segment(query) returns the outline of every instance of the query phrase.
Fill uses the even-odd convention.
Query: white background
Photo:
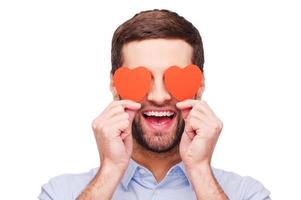
[[[205,63],[206,89],[204,98],[224,123],[224,129],[214,153],[213,166],[235,172],[241,175],[250,175],[259,180],[271,191],[273,199],[300,199],[300,138],[301,130],[300,125],[301,99],[300,94],[301,50],[300,7],[296,1],[265,1],[261,0],[251,1],[234,0],[222,1],[150,1],[110,1],[105,4],[100,1],[76,1],[58,0],[46,1],[34,0],[24,1],[5,0],[0,2],[0,166],[0,191],[1,199],[36,199],[40,191],[40,186],[54,176],[65,173],[75,173],[84,172],[98,165],[98,153],[90,125],[92,121],[112,99],[109,89],[109,82],[111,37],[116,27],[139,11],[156,8],[165,8],[175,11],[193,23],[199,30],[203,38],[205,53]]]

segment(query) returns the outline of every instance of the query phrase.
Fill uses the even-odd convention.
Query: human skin
[[[215,114],[206,102],[201,100],[205,87],[204,81],[200,87],[194,99],[190,99],[179,102],[168,93],[164,86],[163,78],[163,74],[166,69],[172,65],[176,65],[183,68],[191,63],[193,49],[189,44],[182,40],[178,39],[147,39],[149,40],[135,41],[125,44],[122,50],[123,56],[123,66],[127,66],[132,69],[139,66],[144,66],[151,71],[153,80],[150,91],[140,103],[127,100],[121,100],[117,94],[111,79],[111,89],[114,99],[112,103],[93,121],[92,125],[98,148],[101,164],[98,173],[78,198],[78,200],[91,199],[111,199],[116,188],[122,178],[131,158],[151,171],[158,182],[162,180],[170,168],[178,162],[183,161],[189,179],[193,186],[198,200],[207,199],[228,199],[224,192],[215,179],[211,170],[211,159],[217,141],[223,126],[221,121]],[[178,117],[182,117],[185,122],[185,127],[181,139],[180,144],[168,152],[157,153],[148,150],[135,141],[132,136],[131,129],[132,122],[139,119],[144,134],[150,144],[155,147],[162,147],[169,145],[176,131],[177,125],[176,120],[167,130],[159,133],[148,127],[143,119],[143,111],[157,108],[163,109],[172,109]]]

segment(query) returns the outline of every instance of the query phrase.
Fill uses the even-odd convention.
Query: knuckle
[[[192,118],[191,112],[187,117],[186,121],[189,122],[190,122],[193,117]]]
[[[121,112],[125,111],[124,110],[124,107],[121,105],[118,106],[118,111]]]
[[[203,100],[201,102],[206,105],[208,105],[207,101]]]
[[[117,107],[117,106],[121,105],[120,102],[121,101],[113,101],[111,104],[112,109],[113,107]]]
[[[198,109],[202,108],[202,102],[199,102],[195,104],[195,107]]]
[[[190,121],[190,125],[194,127],[198,124],[197,119],[196,119],[192,117]]]
[[[126,117],[124,118],[129,119],[129,115],[126,111],[124,114],[123,112],[123,117]]]
[[[129,120],[124,120],[122,123],[122,128],[127,128],[129,125]]]
[[[94,121],[96,122],[92,122],[92,127],[95,133],[96,132],[102,132],[104,128],[104,125],[102,121]]]
[[[192,110],[190,114],[191,114],[191,117],[198,117],[199,113],[195,110]]]
[[[223,123],[218,117],[216,121],[217,122],[217,126],[221,128],[223,127]]]
[[[93,129],[97,129],[97,128],[101,123],[102,125],[102,123],[104,119],[103,120],[104,116],[104,113],[101,114],[96,118],[92,121],[91,125]]]
[[[216,132],[220,132],[222,130],[223,126],[223,125],[222,121],[218,119],[216,124],[215,127],[214,127]]]
[[[100,132],[104,134],[105,135],[107,135],[109,131],[109,127],[107,126],[103,126],[101,127],[100,128]]]
[[[109,105],[108,107],[112,107],[111,108],[115,106],[116,105],[116,101],[112,101]]]
[[[96,120],[93,120],[91,124],[92,129],[95,130],[97,126],[97,124]]]
[[[100,121],[98,119],[94,119],[96,120],[93,120],[92,125],[91,125],[93,130],[98,130],[100,125],[101,125]]]
[[[115,101],[112,101],[112,105],[115,105],[120,103],[122,101],[117,100],[113,100]]]
[[[224,126],[222,121],[220,119],[219,121],[219,128],[222,129],[223,129],[223,125]]]

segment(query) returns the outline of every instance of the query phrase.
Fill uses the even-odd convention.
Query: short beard
[[[142,128],[140,118],[136,119],[133,120],[132,129],[132,133],[133,137],[137,142],[140,145],[147,150],[148,150],[155,153],[165,153],[170,151],[176,147],[180,143],[182,134],[183,134],[185,123],[182,117],[178,117],[177,122],[176,133],[171,136],[170,141],[166,141],[169,143],[165,144],[154,144],[152,143],[151,138],[147,138]],[[158,132],[152,137],[157,137],[157,143],[161,142],[167,142],[163,140],[169,138],[163,138],[164,136],[162,133]]]

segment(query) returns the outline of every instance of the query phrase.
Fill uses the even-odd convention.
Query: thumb
[[[127,128],[126,128],[124,132],[121,136],[122,139],[125,145],[126,150],[129,155],[133,154],[132,153],[133,146],[132,129],[132,124],[133,122],[137,111],[136,110],[126,109],[125,110],[129,115],[129,124]]]
[[[183,135],[186,135],[187,136],[189,140],[193,140],[193,139],[196,134],[192,127],[191,126],[189,122],[190,121],[185,121],[185,126]]]
[[[181,139],[181,144],[185,145],[185,146],[190,143],[191,140],[188,136],[186,132],[187,131],[184,131]]]
[[[133,140],[132,135],[131,133],[127,133],[122,136],[126,151],[128,155],[131,155],[132,154],[133,144]]]
[[[186,121],[187,118],[191,109],[189,108],[185,108],[187,109],[183,109],[181,110],[182,118]]]
[[[130,109],[126,108],[125,111],[126,112],[129,114],[129,125],[126,129],[126,131],[125,129],[126,134],[131,134],[132,124],[134,120],[135,116],[137,112],[137,110]]]
[[[186,152],[186,150],[188,146],[191,142],[192,141],[187,134],[185,130],[184,131],[182,135],[180,145],[180,149],[184,150],[180,152]]]

